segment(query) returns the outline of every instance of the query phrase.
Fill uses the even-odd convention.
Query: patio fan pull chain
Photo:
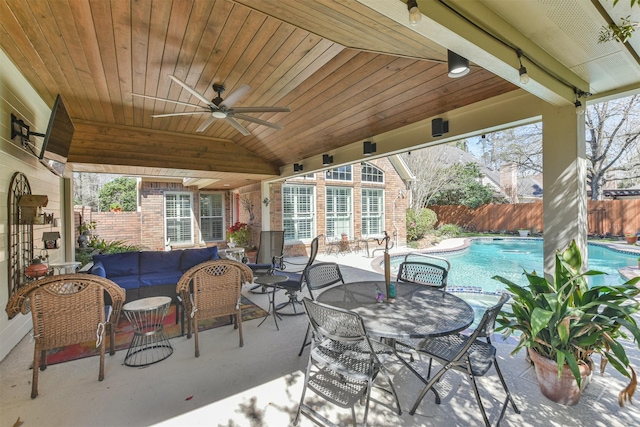
[[[101,345],[103,338],[104,333],[106,326],[106,322],[102,323],[98,323],[97,332],[96,330],[97,335],[96,344],[96,348],[97,348]]]

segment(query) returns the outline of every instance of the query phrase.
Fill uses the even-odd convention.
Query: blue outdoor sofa
[[[192,267],[205,261],[219,259],[217,246],[203,248],[167,251],[150,251],[132,252],[103,255],[93,255],[93,265],[89,272],[109,279],[126,290],[126,302],[153,296],[169,296],[175,301],[177,296],[176,291],[176,286],[183,273]]]

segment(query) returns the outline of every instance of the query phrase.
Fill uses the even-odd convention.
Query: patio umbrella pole
[[[389,296],[391,295],[391,282],[390,278],[391,274],[389,248],[389,244],[390,238],[387,232],[385,230],[384,233],[385,237],[380,240],[376,239],[378,244],[381,245],[383,241],[385,245],[384,252],[384,271],[386,291],[386,301],[389,302],[393,299]]]

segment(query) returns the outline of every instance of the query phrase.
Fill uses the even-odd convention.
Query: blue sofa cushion
[[[140,286],[140,277],[137,273],[136,275],[118,276],[108,278],[111,280],[122,288],[126,290],[131,289],[138,289]]]
[[[214,246],[210,247],[197,249],[187,249],[182,251],[182,256],[180,262],[180,271],[185,272],[194,266],[206,261],[211,260],[219,259],[218,250],[218,246]]]
[[[140,255],[140,275],[143,275],[159,273],[176,272],[180,273],[180,259],[183,251],[143,251]]]
[[[94,263],[90,270],[90,273],[101,277],[105,277],[106,279],[106,272],[103,263],[100,261],[96,262],[94,262]]]
[[[106,273],[106,277],[110,279],[114,277],[136,275],[140,274],[139,265],[140,252],[127,252],[127,253],[100,255],[94,255],[93,258],[94,263],[99,262],[103,264]]]
[[[146,287],[158,285],[177,284],[182,276],[182,272],[178,271],[172,271],[170,272],[161,272],[145,274],[139,276],[140,287]]]

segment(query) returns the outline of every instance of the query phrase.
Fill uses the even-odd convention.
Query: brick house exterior
[[[406,228],[405,213],[409,202],[405,197],[406,185],[393,163],[387,157],[366,162],[382,172],[384,182],[367,182],[362,180],[363,162],[351,165],[351,180],[329,180],[325,171],[302,177],[271,183],[269,187],[268,205],[264,203],[260,185],[256,184],[229,191],[216,191],[200,190],[194,186],[186,187],[179,182],[140,180],[139,188],[138,212],[88,212],[76,206],[76,226],[82,221],[97,221],[96,234],[106,240],[121,240],[129,244],[139,245],[152,250],[164,250],[166,245],[165,200],[168,195],[180,195],[190,201],[191,223],[190,241],[185,243],[170,242],[171,248],[181,248],[216,245],[226,249],[226,236],[229,226],[238,221],[249,224],[252,234],[252,245],[258,246],[262,217],[262,209],[269,209],[271,230],[283,230],[283,188],[289,185],[313,187],[315,199],[315,211],[309,239],[290,239],[285,244],[285,255],[292,256],[307,254],[311,238],[317,235],[327,235],[327,187],[351,189],[352,201],[351,239],[359,239],[373,236],[362,234],[362,189],[383,190],[383,228],[391,235],[396,245],[406,245]],[[216,194],[223,202],[222,240],[201,241],[200,197],[205,194]],[[321,238],[321,251],[325,242]]]

